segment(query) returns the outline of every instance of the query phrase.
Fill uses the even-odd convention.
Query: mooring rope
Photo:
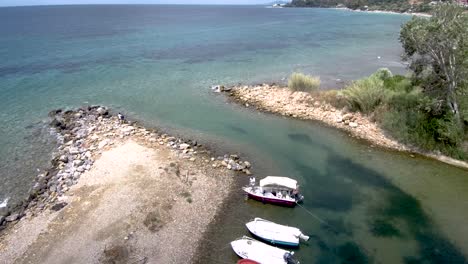
[[[333,226],[329,224],[329,223],[318,216],[314,214],[306,208],[297,202],[296,203],[297,205],[303,209],[310,215],[320,222],[321,223],[325,225],[335,232],[338,233],[340,233],[336,230],[335,230]]]

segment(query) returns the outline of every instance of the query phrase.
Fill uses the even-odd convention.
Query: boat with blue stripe
[[[300,229],[293,227],[282,225],[260,218],[256,218],[246,224],[247,229],[255,236],[262,240],[274,245],[282,246],[287,247],[298,247],[301,239],[306,241],[310,238],[303,234]]]

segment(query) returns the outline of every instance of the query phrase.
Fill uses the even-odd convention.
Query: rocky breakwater
[[[348,132],[351,136],[369,141],[373,144],[383,147],[400,150],[408,150],[408,148],[387,136],[379,126],[369,118],[358,113],[354,113],[350,112],[345,109],[338,109],[326,102],[320,100],[318,95],[316,99],[313,94],[302,92],[293,92],[287,88],[283,88],[276,85],[264,84],[252,86],[237,86],[227,90],[228,94],[237,102],[247,107],[252,106],[259,110],[278,114],[284,116],[308,120],[317,120]]]
[[[165,146],[175,153],[177,157],[188,162],[198,162],[202,165],[212,166],[214,168],[226,169],[250,175],[251,163],[241,159],[238,154],[226,154],[222,156],[215,156],[213,152],[196,141],[186,140],[163,133],[159,133],[154,129],[147,129],[135,123],[121,120],[115,115],[111,114],[110,110],[102,106],[90,106],[72,110],[54,110],[49,113],[51,130],[58,140],[57,150],[52,157],[50,167],[37,175],[26,199],[18,204],[9,206],[0,212],[0,230],[5,229],[8,225],[15,224],[23,218],[30,218],[47,209],[58,211],[67,205],[66,192],[78,182],[82,174],[92,169],[94,161],[98,158],[103,151],[130,138],[149,146],[154,145]]]

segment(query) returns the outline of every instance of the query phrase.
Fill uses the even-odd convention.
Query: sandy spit
[[[93,161],[91,167],[83,172],[76,183],[63,189],[61,193],[47,189],[36,204],[46,203],[44,207],[31,206],[23,213],[23,217],[10,223],[0,236],[0,263],[191,263],[195,256],[198,244],[202,242],[203,234],[218,213],[224,201],[228,196],[237,173],[221,163],[222,157],[211,157],[209,151],[190,146],[173,137],[149,131],[137,126],[119,122],[116,117],[100,117],[93,121],[82,111],[69,114],[76,117],[83,125],[78,128],[89,131],[87,136],[71,140],[69,144],[79,144],[81,152],[86,153],[86,159]],[[74,161],[85,158],[83,153],[68,156],[77,160],[62,161],[58,166],[64,171],[82,163]],[[57,182],[59,186],[67,186],[58,173],[51,180],[58,178]],[[64,143],[62,153],[76,149]],[[223,157],[235,166],[230,158]],[[65,205],[57,209],[56,205]]]
[[[408,152],[425,156],[458,167],[468,169],[468,163],[445,156],[439,153],[433,153],[422,151],[414,147],[403,144],[394,139],[367,116],[357,113],[348,113],[316,98],[312,94],[304,92],[293,92],[286,88],[274,85],[264,84],[253,86],[237,86],[226,89],[226,92],[238,103],[247,107],[253,106],[258,110],[278,114],[284,116],[306,120],[315,120],[320,121],[328,125],[348,132],[351,136],[365,140],[374,145],[394,150]]]

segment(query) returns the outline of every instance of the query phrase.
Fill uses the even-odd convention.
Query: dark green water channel
[[[202,252],[213,252],[200,258],[200,262],[220,263],[227,258],[233,261],[237,258],[228,245],[232,239],[248,234],[243,224],[256,216],[299,227],[311,236],[310,241],[302,245],[296,252],[302,263],[466,263],[467,238],[468,230],[464,225],[466,221],[468,182],[467,172],[423,157],[412,158],[406,154],[377,149],[336,130],[316,123],[291,120],[266,114],[244,113],[248,116],[261,117],[256,126],[245,128],[241,131],[233,128],[233,133],[243,134],[249,146],[263,146],[251,151],[249,147],[240,150],[251,155],[256,167],[255,172],[258,178],[267,175],[287,175],[296,178],[302,185],[302,191],[306,197],[303,206],[292,209],[263,204],[252,200],[244,201],[244,195],[239,191],[234,193],[217,222],[208,234]],[[240,176],[242,184],[248,184],[247,176]]]

